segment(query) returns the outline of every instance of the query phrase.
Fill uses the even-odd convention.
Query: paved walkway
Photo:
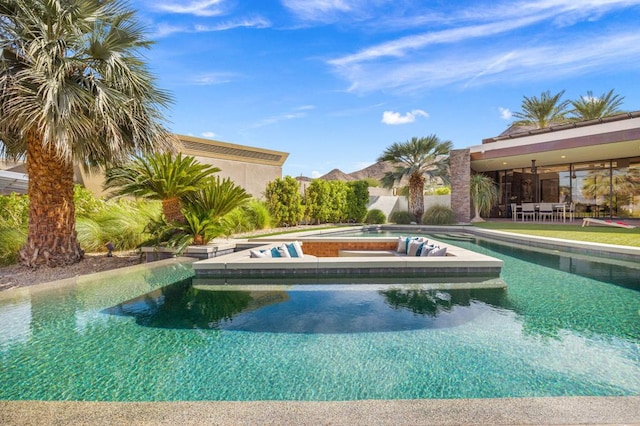
[[[640,425],[640,396],[629,397],[510,398],[506,399],[425,400],[318,402],[284,402],[280,401],[238,402],[178,402],[158,403],[58,402],[0,401],[0,425],[102,425],[296,425],[539,425],[583,425],[587,424],[608,425]]]

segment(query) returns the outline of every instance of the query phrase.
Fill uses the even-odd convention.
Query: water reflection
[[[479,238],[474,242],[479,246],[527,262],[580,276],[605,283],[640,291],[640,269],[628,262],[609,259],[595,258],[583,255],[548,250],[531,247],[520,247],[516,245],[508,245]]]
[[[292,333],[350,333],[390,331],[451,327],[470,321],[485,310],[499,305],[504,293],[503,289],[469,290],[412,290],[390,287],[384,290],[312,289],[310,285],[300,290],[264,291],[260,290],[242,291],[209,290],[193,287],[189,279],[154,291],[107,309],[104,313],[134,317],[138,325],[160,328],[234,330],[257,332]]]

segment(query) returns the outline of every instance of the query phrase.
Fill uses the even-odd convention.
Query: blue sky
[[[513,121],[509,113],[519,111],[523,96],[539,96],[541,92],[566,90],[564,99],[576,99],[591,91],[597,96],[612,90],[624,97],[623,110],[640,110],[640,0],[437,1],[411,0],[137,0],[132,3],[156,44],[145,54],[160,87],[172,93],[175,102],[168,112],[172,132],[289,152],[283,175],[318,177],[336,167],[348,173],[371,165],[390,143],[433,134],[459,148],[480,144],[482,139],[498,135]]]

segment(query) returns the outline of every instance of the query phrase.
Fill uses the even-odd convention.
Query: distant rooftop
[[[488,138],[482,140],[483,144],[523,137],[557,131],[583,127],[618,121],[640,117],[640,111],[634,111],[632,112],[624,113],[597,119],[558,124],[543,128],[535,128],[528,126],[517,126],[513,125],[500,135],[496,137]]]

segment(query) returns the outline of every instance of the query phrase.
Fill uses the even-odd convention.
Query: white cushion
[[[423,244],[424,243],[423,238],[416,238],[418,239],[413,239],[409,241],[409,243],[407,251],[407,256],[416,256],[418,251]]]
[[[299,241],[295,241],[292,243],[286,244],[287,249],[291,257],[303,257],[304,255],[302,249],[301,244]]]
[[[250,258],[268,258],[272,257],[271,255],[271,251],[269,250],[264,251],[256,250],[250,250]]]
[[[430,252],[437,248],[437,247],[433,245],[429,245],[425,244],[422,249],[420,256],[423,257],[424,257],[428,256]]]
[[[426,256],[446,256],[446,247],[442,247],[430,251],[428,255]]]
[[[407,246],[407,242],[406,241],[407,237],[403,237],[401,235],[398,239],[398,242],[396,251],[399,253],[406,253]]]
[[[287,244],[283,244],[279,246],[278,245],[277,249],[281,256],[281,257],[286,258],[290,258],[292,257],[286,245]]]

